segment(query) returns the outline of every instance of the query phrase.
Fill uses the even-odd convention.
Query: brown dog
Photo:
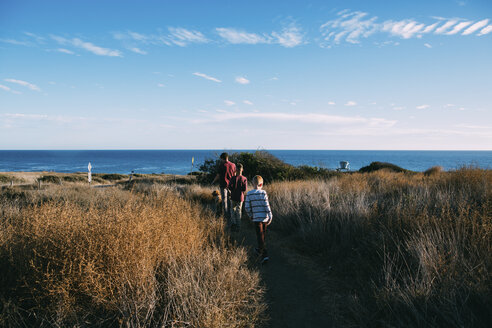
[[[214,212],[216,216],[220,216],[222,213],[222,202],[221,198],[220,193],[218,190],[214,190],[212,193],[213,201],[214,201],[212,207],[213,205],[213,212]]]

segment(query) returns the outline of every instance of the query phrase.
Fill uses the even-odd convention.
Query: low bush
[[[110,174],[94,174],[93,176],[99,177],[104,180],[112,181],[116,181],[124,179],[128,179],[128,177],[129,176],[120,174],[114,173]]]
[[[359,172],[363,173],[367,173],[374,172],[380,170],[385,170],[398,173],[399,172],[411,172],[394,164],[385,162],[372,162],[370,165],[363,167],[359,169]]]
[[[53,175],[44,175],[39,178],[38,177],[38,181],[40,181],[44,183],[49,183],[60,184],[61,182],[61,178],[57,176]]]
[[[17,183],[21,183],[25,181],[22,179],[20,179],[12,175],[6,174],[0,174],[0,183],[3,184],[8,184],[12,182]]]
[[[88,177],[86,176],[84,176],[72,174],[70,175],[68,175],[61,177],[62,180],[68,182],[88,182]]]
[[[424,171],[424,176],[432,176],[439,175],[442,171],[443,173],[443,167],[439,166],[434,166]]]

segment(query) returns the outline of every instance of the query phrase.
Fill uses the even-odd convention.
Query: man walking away
[[[223,208],[223,212],[225,217],[229,222],[231,215],[230,210],[231,206],[231,202],[230,193],[227,187],[230,179],[235,175],[236,171],[236,167],[234,163],[230,162],[228,154],[225,152],[220,155],[220,162],[218,168],[218,172],[212,183],[213,184],[219,181],[220,191],[222,200]]]

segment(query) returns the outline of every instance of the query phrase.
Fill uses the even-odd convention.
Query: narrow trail
[[[253,250],[257,245],[255,232],[252,223],[243,218],[240,233],[234,233],[233,238],[241,245],[248,249],[253,264],[258,266],[261,278],[266,288],[266,301],[268,305],[267,312],[269,319],[265,327],[272,328],[297,328],[301,327],[314,328],[332,327],[333,323],[322,302],[322,291],[318,280],[301,261],[297,261],[295,255],[290,253],[281,236],[271,231],[267,231],[267,244],[270,261],[264,265],[260,264]]]

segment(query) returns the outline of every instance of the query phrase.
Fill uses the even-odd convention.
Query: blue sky
[[[492,150],[492,0],[391,1],[52,1],[2,0],[0,4],[0,149],[257,149],[419,149]]]

